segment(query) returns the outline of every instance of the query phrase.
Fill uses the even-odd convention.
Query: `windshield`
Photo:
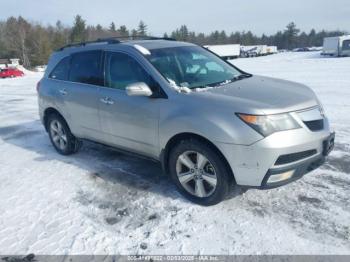
[[[151,49],[151,54],[146,56],[147,58],[160,73],[172,84],[181,87],[186,87],[191,89],[195,88],[212,87],[229,83],[247,76],[225,62],[216,56],[202,48],[197,46],[188,46],[184,47],[178,47],[155,49]]]

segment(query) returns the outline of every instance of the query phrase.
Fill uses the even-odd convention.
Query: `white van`
[[[334,37],[330,37],[324,38],[323,49],[322,55],[339,56],[350,56],[350,35],[346,35],[344,36]]]

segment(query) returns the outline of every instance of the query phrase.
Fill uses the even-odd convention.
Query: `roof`
[[[133,40],[131,41],[121,42],[120,44],[132,46],[136,45],[140,45],[150,50],[154,49],[167,48],[183,46],[193,46],[193,44],[185,42],[176,41],[162,40]]]
[[[193,46],[193,44],[189,43],[165,39],[155,39],[137,40],[133,40],[121,41],[110,38],[111,39],[99,39],[95,41],[85,42],[69,45],[63,47],[56,51],[66,51],[73,52],[80,49],[94,49],[94,50],[103,48],[108,47],[108,49],[113,49],[113,47],[124,46],[130,46],[139,45],[149,50],[156,49],[164,48],[168,48],[182,46]]]
[[[350,35],[341,35],[343,36],[338,36],[326,37],[323,39],[340,39],[345,40],[350,39]]]

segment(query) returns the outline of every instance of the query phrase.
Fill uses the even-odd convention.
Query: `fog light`
[[[292,171],[288,171],[280,174],[273,175],[272,174],[269,178],[267,182],[268,184],[270,183],[274,183],[286,180],[291,178],[293,175],[295,171],[296,170],[290,170]]]

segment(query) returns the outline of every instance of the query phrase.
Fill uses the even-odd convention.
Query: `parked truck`
[[[242,46],[241,49],[241,57],[253,57],[266,55],[270,54],[268,52],[268,46],[266,45],[252,45],[248,46]]]
[[[322,55],[337,56],[337,57],[344,56],[350,56],[350,35],[343,35],[345,36],[333,37],[328,37],[324,38],[323,48]]]
[[[221,57],[225,59],[231,59],[238,58],[240,55],[240,44],[228,44],[224,45],[211,45],[203,46]]]

